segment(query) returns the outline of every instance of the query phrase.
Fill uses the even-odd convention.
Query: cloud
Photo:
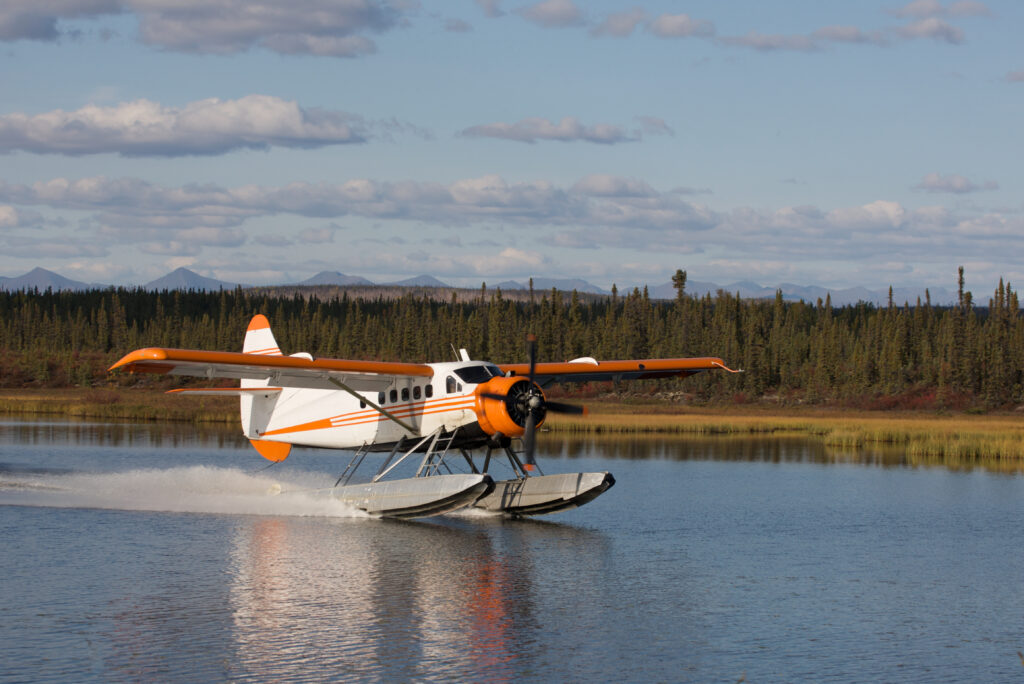
[[[35,0],[7,0],[0,8],[0,40],[22,39],[52,41],[61,37],[59,22],[70,19],[89,18],[128,13],[137,17],[140,41],[168,50],[196,53],[232,54],[259,47],[283,54],[302,54],[337,57],[357,57],[375,52],[376,44],[363,34],[385,32],[401,24],[402,4],[364,0],[302,0],[297,3],[282,3],[271,0],[181,0],[174,2],[147,0],[60,0],[54,3]]]
[[[455,18],[450,18],[445,23],[445,30],[449,32],[455,32],[457,33],[468,32],[472,30],[472,26],[463,20]]]
[[[830,25],[816,30],[811,34],[813,38],[831,42],[863,44],[887,45],[888,41],[882,32],[877,31],[865,32],[858,27],[845,25]]]
[[[726,45],[741,47],[748,47],[760,51],[770,51],[787,50],[811,52],[820,49],[812,37],[801,35],[762,34],[752,30],[744,36],[727,37],[719,38],[720,42]]]
[[[368,136],[368,126],[358,117],[343,112],[300,108],[296,102],[265,95],[249,95],[236,100],[207,99],[193,102],[179,108],[164,106],[148,100],[139,100],[110,107],[87,106],[72,112],[57,110],[32,116],[17,113],[0,116],[0,152],[24,151],[43,154],[77,155],[115,153],[124,156],[170,156],[222,154],[235,149],[266,149],[272,146],[306,148],[365,142]]]
[[[965,36],[963,30],[935,17],[928,17],[910,23],[897,29],[897,33],[902,37],[907,39],[928,38],[953,44],[959,44],[964,42]]]
[[[546,28],[561,28],[579,26],[584,23],[582,12],[571,0],[544,0],[515,11],[527,21]]]
[[[592,174],[578,181],[572,188],[572,192],[595,197],[655,197],[658,193],[649,185],[645,182],[633,179],[627,179],[606,174]]]
[[[61,35],[57,20],[91,18],[123,12],[124,4],[121,0],[66,0],[62,2],[48,2],[37,0],[5,0],[0,6],[0,41],[30,40],[43,41],[56,41]]]
[[[488,18],[496,18],[504,15],[504,12],[500,8],[500,0],[474,0]]]
[[[649,135],[674,135],[674,130],[666,124],[664,120],[660,118],[647,116],[638,116],[637,119],[641,124],[643,133]]]
[[[944,6],[937,0],[915,0],[898,9],[889,12],[893,15],[899,17],[910,17],[919,19],[949,15],[958,16],[987,16],[991,14],[989,8],[982,2],[975,0],[959,0],[951,3],[948,7]]]
[[[960,175],[952,174],[944,176],[938,173],[930,173],[914,188],[932,193],[944,193],[963,194],[986,190],[995,190],[1000,186],[994,181],[988,181],[979,185]]]
[[[538,117],[530,117],[514,123],[499,122],[475,126],[462,130],[459,135],[466,137],[487,137],[518,141],[532,144],[540,140],[551,140],[564,142],[581,141],[602,144],[612,144],[637,141],[641,138],[637,132],[630,133],[621,127],[609,124],[598,124],[587,126],[574,117],[564,117],[557,123]]]
[[[646,27],[648,31],[661,38],[681,38],[698,36],[703,37],[714,35],[716,29],[711,21],[695,19],[685,14],[661,14]]]
[[[107,247],[92,240],[82,239],[74,239],[67,236],[52,236],[54,237],[38,238],[10,237],[5,240],[4,252],[7,256],[32,259],[49,258],[62,259],[84,257],[95,258],[108,256],[109,252]]]
[[[312,244],[325,244],[334,242],[334,234],[337,229],[331,226],[326,227],[308,228],[299,232],[297,237],[300,242]]]
[[[7,228],[13,228],[18,227],[20,223],[20,219],[18,211],[13,207],[9,205],[0,205],[0,229]]]
[[[1006,78],[1007,82],[1024,82],[1024,70],[1018,70],[1007,73]]]
[[[637,26],[647,20],[648,15],[642,8],[638,7],[626,12],[609,14],[605,20],[591,30],[591,34],[595,36],[626,37],[632,34]]]
[[[0,202],[16,205],[43,205],[60,209],[98,212],[101,223],[118,236],[152,240],[166,232],[168,239],[181,239],[185,231],[199,228],[223,231],[218,246],[237,238],[230,229],[248,219],[288,214],[318,218],[358,216],[367,218],[420,221],[446,224],[511,223],[526,225],[614,225],[639,230],[669,227],[690,230],[704,230],[716,224],[716,214],[706,207],[688,202],[675,192],[659,193],[637,181],[606,176],[592,176],[565,190],[547,181],[510,183],[496,174],[460,180],[447,185],[406,181],[394,183],[357,179],[338,184],[294,183],[279,187],[242,186],[230,189],[206,184],[164,188],[136,179],[85,178],[74,181],[60,178],[30,186],[0,183]]]

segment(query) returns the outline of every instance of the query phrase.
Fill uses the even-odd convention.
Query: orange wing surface
[[[718,369],[735,372],[725,366],[721,358],[709,357],[692,358],[623,360],[597,362],[592,359],[583,359],[567,362],[536,363],[534,374],[540,384],[575,382],[605,381],[635,379],[650,379],[674,377],[684,377],[705,371]],[[499,364],[499,367],[507,374],[526,376],[529,372],[529,363]]]
[[[418,364],[332,359],[311,359],[300,356],[271,356],[260,354],[161,348],[146,348],[131,352],[112,366],[110,370],[121,368],[133,373],[148,373],[204,377],[265,380],[279,387],[297,387],[317,389],[338,389],[329,379],[337,380],[359,391],[374,391],[384,389],[397,377],[431,377],[434,370],[427,364]]]

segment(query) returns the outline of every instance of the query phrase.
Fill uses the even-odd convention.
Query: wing
[[[334,379],[358,391],[382,391],[396,378],[432,378],[433,370],[430,365],[334,359],[313,359],[306,356],[268,356],[260,354],[190,350],[163,348],[146,348],[131,352],[112,366],[110,370],[121,368],[133,373],[148,373],[202,377],[264,380],[277,387],[290,387],[335,390],[339,387],[330,380]]]
[[[541,386],[552,383],[603,381],[614,381],[628,379],[650,379],[676,377],[684,377],[705,371],[719,369],[731,372],[737,372],[726,367],[720,358],[708,357],[694,358],[624,360],[599,362],[591,358],[577,359],[572,361],[559,363],[536,363],[534,374]],[[529,363],[501,364],[499,366],[506,374],[519,375],[529,375]]]

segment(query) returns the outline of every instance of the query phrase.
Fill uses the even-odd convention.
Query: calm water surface
[[[616,487],[580,510],[522,522],[462,514],[406,523],[368,519],[329,499],[326,491],[345,464],[336,453],[297,449],[285,463],[257,472],[265,462],[233,434],[174,427],[0,422],[0,681],[414,680],[419,681],[752,681],[1008,681],[1024,674],[1024,476],[902,466],[898,454],[836,457],[814,443],[743,440],[543,441],[540,456],[544,471],[612,470]]]

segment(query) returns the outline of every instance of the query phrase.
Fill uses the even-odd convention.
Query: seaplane
[[[331,490],[334,497],[375,517],[412,518],[437,515],[468,507],[513,517],[547,514],[582,506],[609,489],[616,482],[610,472],[543,474],[536,463],[536,433],[548,413],[585,414],[583,406],[548,400],[543,389],[553,384],[681,377],[712,370],[731,371],[719,357],[598,361],[590,356],[563,362],[536,362],[536,338],[528,337],[528,363],[497,363],[471,359],[466,349],[460,349],[455,362],[411,363],[315,358],[306,351],[283,356],[266,317],[257,313],[249,323],[240,353],[151,347],[130,352],[110,368],[131,372],[239,380],[239,387],[172,389],[174,395],[239,395],[242,432],[261,456],[276,464],[288,458],[293,445],[352,451],[353,456]],[[369,453],[386,454],[372,476],[356,475]],[[499,460],[508,464],[510,475],[495,480],[489,472]]]

